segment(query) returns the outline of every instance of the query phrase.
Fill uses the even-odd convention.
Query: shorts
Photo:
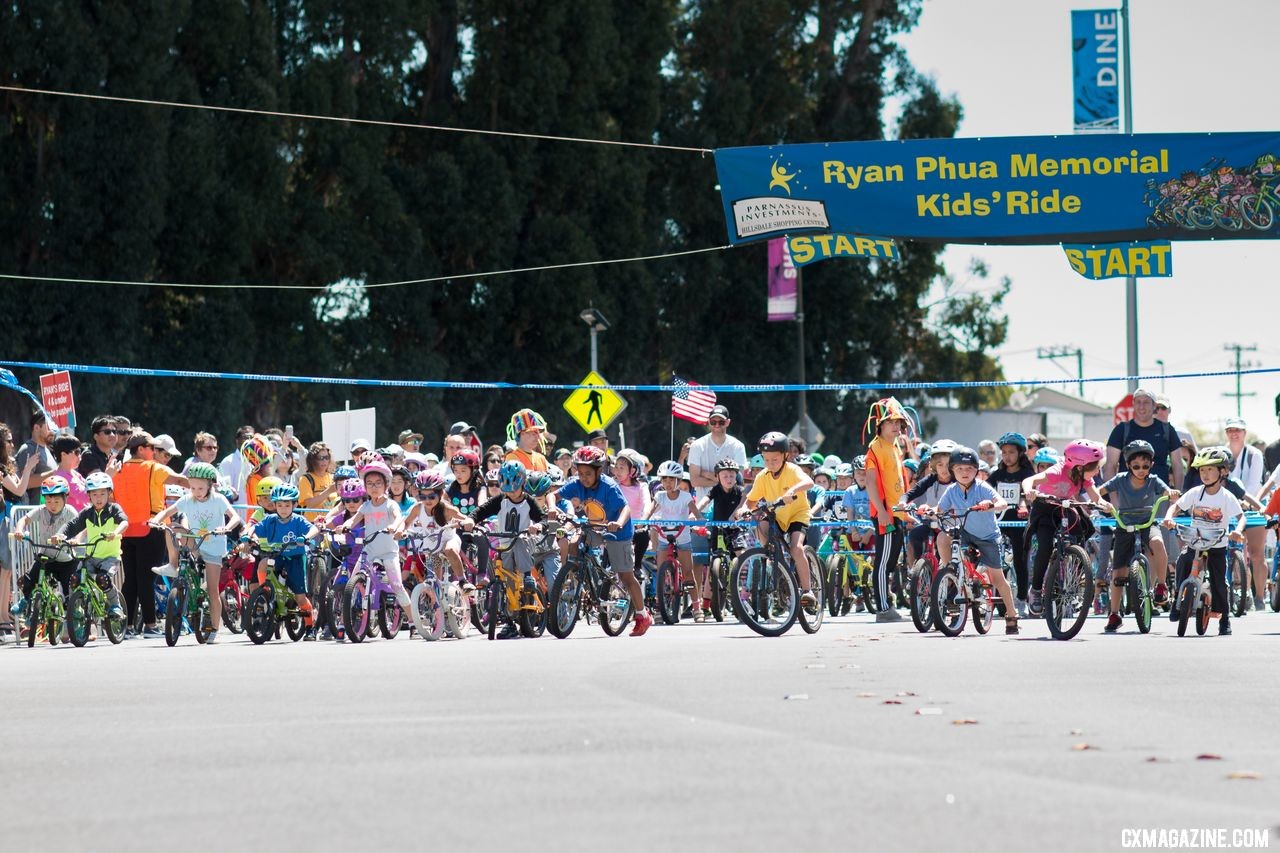
[[[96,558],[87,558],[84,563],[91,573],[104,573],[110,575],[115,575],[120,565],[120,558],[114,557]]]
[[[1000,570],[1002,566],[998,541],[980,539],[973,536],[966,531],[961,531],[961,546],[967,548],[971,547],[977,550],[978,554],[977,564],[982,567]]]
[[[290,592],[297,594],[306,594],[307,588],[303,557],[299,555],[285,557],[277,555],[275,559],[275,567],[278,572],[283,571],[287,586]]]
[[[787,527],[785,532],[788,534],[799,532],[800,533],[805,533],[808,529],[809,525],[805,522],[797,521],[792,521]]]

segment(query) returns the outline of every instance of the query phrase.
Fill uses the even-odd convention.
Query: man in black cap
[[[463,435],[468,439],[471,449],[479,454],[483,454],[483,446],[477,435],[476,427],[464,421],[459,421],[451,425],[449,432],[450,435]]]
[[[586,443],[606,451],[608,450],[608,438],[606,432],[602,429],[596,429],[588,433]]]
[[[728,408],[717,403],[712,409],[708,421],[708,434],[693,442],[688,455],[688,468],[699,499],[705,497],[716,482],[715,465],[721,458],[732,458],[738,462],[741,471],[747,468],[747,454],[743,443],[727,433],[730,422]]]

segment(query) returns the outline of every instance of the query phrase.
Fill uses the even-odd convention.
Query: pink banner
[[[798,272],[792,261],[786,238],[776,238],[768,241],[768,265],[767,272],[768,294],[768,321],[794,321],[796,317],[797,289],[797,278]]]

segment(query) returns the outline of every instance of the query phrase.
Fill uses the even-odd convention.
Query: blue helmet
[[[60,495],[64,496],[69,494],[69,485],[65,479],[59,476],[51,476],[43,481],[40,488],[40,492],[42,496],[56,496]]]
[[[291,501],[296,502],[300,496],[299,488],[289,483],[282,483],[272,489],[269,498],[270,502],[287,501]]]
[[[333,477],[335,481],[354,478],[358,477],[358,471],[354,466],[348,465],[344,465],[338,467],[335,471]]]
[[[1043,447],[1038,450],[1032,460],[1034,465],[1047,464],[1054,465],[1061,461],[1060,457],[1056,451],[1049,447]]]
[[[524,489],[528,478],[528,474],[523,464],[514,460],[504,462],[499,471],[499,487],[502,493],[510,493]]]
[[[906,459],[903,464],[906,468],[914,473],[918,472],[919,464],[916,459]]]
[[[527,481],[525,487],[531,496],[535,497],[541,497],[551,491],[554,485],[552,478],[547,473],[535,471],[527,474]]]
[[[1005,432],[996,442],[998,446],[1011,445],[1015,446],[1024,451],[1027,449],[1027,440],[1021,433],[1015,432]]]

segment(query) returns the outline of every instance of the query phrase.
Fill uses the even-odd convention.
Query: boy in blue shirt
[[[263,546],[263,550],[275,552],[276,567],[283,570],[289,590],[294,593],[299,609],[303,614],[305,626],[309,629],[314,625],[311,605],[306,593],[307,585],[302,551],[305,542],[319,535],[319,529],[293,511],[299,499],[299,489],[291,484],[283,484],[275,487],[270,495],[276,512],[266,516],[254,526],[251,538]],[[265,557],[259,567],[259,583],[265,582]]]
[[[979,461],[976,453],[968,447],[959,447],[951,453],[950,466],[954,482],[943,495],[937,508],[938,514],[953,513],[959,516],[970,510],[975,510],[966,517],[960,532],[960,547],[973,546],[979,552],[978,567],[986,573],[991,584],[998,592],[1005,608],[1006,634],[1018,634],[1018,622],[1012,592],[1002,570],[999,552],[999,530],[995,517],[1009,506],[990,485],[977,479]],[[952,542],[947,534],[939,532],[936,542],[941,564],[946,565],[950,561]]]

